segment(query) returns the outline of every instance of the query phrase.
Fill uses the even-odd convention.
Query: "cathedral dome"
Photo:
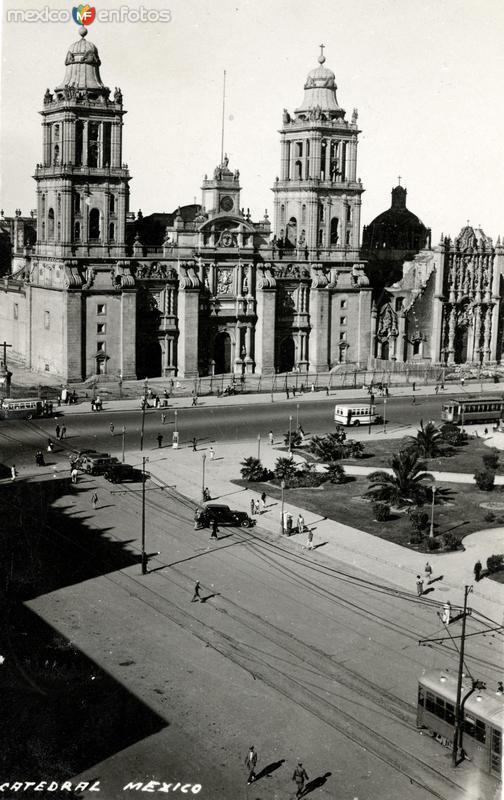
[[[418,250],[426,246],[428,230],[417,216],[406,207],[407,190],[399,184],[392,191],[391,207],[377,216],[363,231],[363,250],[394,250],[411,249]]]
[[[81,38],[70,46],[65,60],[66,70],[63,82],[56,89],[56,91],[61,90],[65,87],[74,87],[75,89],[90,90],[99,90],[103,91],[105,89],[100,76],[99,68],[101,64],[97,48],[94,44],[85,40],[88,33],[87,27],[81,26],[79,33]]]
[[[304,94],[303,101],[300,107],[296,109],[296,113],[307,111],[311,109],[319,108],[323,111],[341,112],[344,116],[344,112],[338,105],[336,94],[337,87],[334,73],[329,69],[324,66],[326,60],[322,52],[318,59],[319,66],[309,72],[304,87]]]

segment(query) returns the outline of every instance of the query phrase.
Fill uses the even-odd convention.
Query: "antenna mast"
[[[225,103],[226,81],[226,70],[224,70],[223,77],[223,87],[222,110],[221,137],[221,152],[220,163],[223,164],[224,156],[224,136],[225,114]]]

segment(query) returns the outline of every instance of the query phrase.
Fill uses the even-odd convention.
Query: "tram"
[[[502,734],[504,722],[504,695],[501,690],[493,691],[489,688],[473,690],[473,683],[465,676],[463,680],[461,698],[462,739],[461,746],[466,756],[480,769],[501,780],[502,769]],[[457,672],[448,670],[428,670],[419,680],[418,691],[417,724],[418,728],[425,728],[439,741],[448,745],[453,743],[457,686]]]
[[[504,398],[501,396],[467,396],[446,401],[443,403],[441,415],[443,422],[452,422],[456,424],[467,424],[481,422],[490,422],[497,421],[504,417]]]

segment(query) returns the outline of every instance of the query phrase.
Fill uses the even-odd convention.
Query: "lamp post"
[[[281,534],[285,534],[284,525],[284,498],[285,482],[286,481],[282,480],[280,485],[281,487],[281,515],[280,526]]]
[[[386,434],[386,426],[387,422],[386,413],[386,408],[387,400],[385,396],[384,398],[383,417],[383,433]]]
[[[174,412],[174,430],[172,436],[172,446],[173,450],[178,448],[179,437],[177,425],[178,419],[178,413],[176,409]]]
[[[145,377],[144,386],[144,392],[142,406],[142,419],[141,426],[140,447],[140,451],[143,451],[144,433],[145,420],[145,416],[147,401],[148,381]]]
[[[299,403],[297,403],[296,406],[296,430],[300,429],[299,428]]]
[[[289,444],[288,451],[290,455],[292,452],[292,415],[290,415],[289,418]]]
[[[122,463],[124,463],[125,459],[125,438],[126,428],[123,424],[121,432],[122,434]]]
[[[141,563],[142,575],[147,574],[146,538],[145,525],[145,465],[149,458],[147,457],[142,457],[142,505],[141,528]]]
[[[257,437],[257,458],[259,462],[260,460],[260,456],[261,438],[261,434],[259,433]]]
[[[202,493],[201,491],[202,498],[202,502],[206,501],[205,500],[205,473],[206,459],[206,455],[204,452],[202,455]]]
[[[434,538],[434,511],[435,501],[436,487],[435,483],[432,486],[432,495],[431,514],[430,527],[429,538],[432,539]]]

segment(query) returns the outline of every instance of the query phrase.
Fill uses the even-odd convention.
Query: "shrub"
[[[418,534],[422,534],[429,526],[429,515],[425,512],[421,511],[417,509],[411,509],[409,513],[410,520],[414,531]]]
[[[347,451],[347,455],[353,458],[362,458],[364,454],[364,446],[362,442],[354,440],[348,440],[344,446]]]
[[[317,487],[327,481],[327,475],[323,473],[319,473],[311,469],[307,468],[306,469],[300,470],[294,475],[286,481],[288,488]]]
[[[269,479],[270,475],[269,471],[262,464],[260,460],[254,457],[247,457],[241,463],[241,470],[240,470],[242,478],[248,481],[254,482],[258,482]]]
[[[344,467],[335,462],[330,462],[327,466],[327,476],[329,481],[334,484],[340,484],[345,482],[345,472]]]
[[[448,422],[443,424],[440,430],[443,440],[449,444],[455,446],[457,446],[467,439],[467,435],[465,431],[461,431],[455,423]]]
[[[448,551],[453,551],[458,549],[459,545],[459,541],[454,533],[449,532],[444,534],[442,538],[443,544],[444,549]]]
[[[498,572],[504,565],[504,554],[500,554],[498,555],[493,555],[487,558],[486,564],[488,573]]]
[[[478,488],[483,491],[492,491],[494,487],[495,479],[495,473],[490,470],[484,469],[482,470],[477,470],[474,475],[474,480]]]
[[[290,447],[293,448],[299,447],[303,442],[303,438],[301,434],[298,430],[290,431],[290,438],[291,442]],[[289,431],[284,436],[284,442],[287,447],[289,446]]]
[[[324,436],[313,436],[310,443],[310,452],[317,457],[320,461],[327,462],[332,462],[345,456],[347,451],[345,445],[346,433],[343,431],[338,431]]]
[[[440,547],[440,542],[438,539],[429,537],[426,540],[427,545],[427,549],[430,551],[438,550]]]
[[[496,517],[494,513],[490,511],[484,515],[484,519],[485,521],[490,523],[495,521],[496,519]]]
[[[486,453],[482,456],[482,460],[485,468],[488,471],[496,471],[499,465],[499,451],[494,449]]]
[[[385,521],[389,519],[390,513],[390,505],[386,503],[382,502],[377,502],[372,504],[372,509],[374,517],[377,521]]]

